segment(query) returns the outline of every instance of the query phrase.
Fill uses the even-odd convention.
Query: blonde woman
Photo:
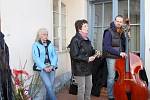
[[[58,57],[56,53],[56,51],[50,40],[48,40],[48,33],[47,29],[43,28],[42,28],[40,29],[39,30],[37,36],[37,41],[33,44],[32,49],[32,53],[33,59],[37,67],[36,69],[40,71],[40,76],[46,88],[46,100],[56,100],[56,98],[54,90],[54,84],[55,72],[57,68],[57,65]]]

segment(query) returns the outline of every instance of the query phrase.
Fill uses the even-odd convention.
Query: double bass
[[[129,23],[130,25],[128,18],[125,22],[125,25],[123,27],[123,31],[125,35],[126,39],[126,45],[125,52],[127,53],[127,57],[123,58],[121,58],[117,59],[115,65],[115,69],[117,74],[117,78],[115,79],[114,88],[114,94],[115,100],[148,100],[148,87],[145,81],[142,80],[139,74],[140,74],[140,71],[144,69],[143,64],[140,58],[136,54],[129,52],[129,37],[128,33],[130,29]]]

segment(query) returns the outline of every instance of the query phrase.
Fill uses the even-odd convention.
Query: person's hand
[[[94,56],[96,56],[98,58],[103,54],[99,51],[97,50],[96,49]]]
[[[127,57],[127,54],[125,52],[121,52],[120,55],[122,58]]]
[[[50,66],[48,66],[43,69],[47,72],[51,72],[52,70]]]
[[[131,38],[131,32],[128,32],[128,37]]]
[[[95,60],[95,56],[90,56],[88,60],[88,62],[94,61]]]

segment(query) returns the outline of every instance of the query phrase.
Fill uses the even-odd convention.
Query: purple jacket
[[[105,51],[117,56],[120,56],[120,53],[121,51],[117,50],[112,47],[112,34],[111,33],[107,28],[104,32],[103,37],[103,51]],[[124,33],[121,37],[121,45],[122,51],[126,51],[125,50],[125,40]],[[110,28],[113,30],[111,31],[115,31],[116,28],[114,23],[113,21],[110,25]]]

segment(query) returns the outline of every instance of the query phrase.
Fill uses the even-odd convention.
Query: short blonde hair
[[[39,35],[41,32],[45,32],[48,33],[48,30],[45,28],[41,28],[37,31],[37,35],[35,41],[41,40],[40,39]]]

